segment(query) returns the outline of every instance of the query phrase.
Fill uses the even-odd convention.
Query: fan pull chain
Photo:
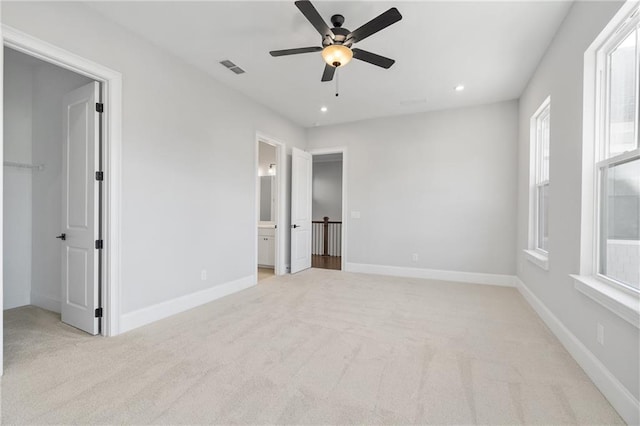
[[[339,95],[339,67],[340,66],[336,67],[335,77],[336,85],[336,91],[335,96],[338,97]]]

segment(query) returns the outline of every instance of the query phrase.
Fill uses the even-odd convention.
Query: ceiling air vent
[[[231,61],[229,60],[222,60],[224,61],[220,61],[220,64],[224,66],[236,74],[241,74],[245,73],[245,71]]]

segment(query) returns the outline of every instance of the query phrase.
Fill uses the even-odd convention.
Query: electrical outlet
[[[418,253],[413,253],[412,256],[412,260],[413,262],[417,262],[419,258]]]
[[[207,270],[205,269],[204,268],[201,272],[201,279],[202,281],[206,281],[207,279]]]
[[[598,323],[597,324],[597,339],[598,343],[604,346],[604,327],[602,324]]]

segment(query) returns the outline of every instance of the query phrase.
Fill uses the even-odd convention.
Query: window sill
[[[525,249],[523,251],[525,255],[525,258],[534,264],[547,271],[549,270],[549,264],[548,257],[539,252],[532,250]]]
[[[574,287],[579,291],[585,295],[611,311],[638,328],[640,328],[640,300],[638,296],[617,288],[592,276],[570,275],[574,280]]]

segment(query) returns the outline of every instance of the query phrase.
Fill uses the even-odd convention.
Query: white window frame
[[[542,249],[539,239],[541,222],[540,211],[540,190],[546,186],[549,187],[549,175],[545,180],[541,179],[543,159],[541,122],[545,117],[549,117],[549,125],[551,114],[551,97],[549,96],[542,103],[530,119],[530,152],[529,207],[529,230],[528,249],[524,250],[525,255],[528,260],[545,270],[548,270],[549,254],[548,250]],[[550,146],[550,125],[547,136]]]
[[[606,89],[608,85],[607,56],[633,28],[640,24],[640,1],[627,1],[592,44],[585,52],[583,131],[583,150],[580,269],[579,274],[573,275],[576,289],[640,329],[640,294],[637,290],[600,273],[599,263],[600,259],[601,187],[603,172],[614,166],[640,158],[640,148],[629,151],[607,158],[608,111],[609,107]],[[640,92],[636,108],[636,115],[640,118],[638,107],[640,100]],[[636,122],[636,136],[638,130]]]
[[[602,230],[602,209],[603,205],[602,194],[603,193],[602,186],[603,178],[610,168],[635,160],[640,160],[640,149],[636,149],[618,155],[608,159],[599,161],[596,165],[595,176],[596,181],[594,186],[596,187],[594,197],[595,201],[594,212],[595,219],[594,242],[594,257],[593,262],[594,268],[593,273],[599,279],[613,286],[620,287],[620,290],[626,291],[632,294],[639,294],[640,291],[633,288],[622,282],[616,280],[605,275],[600,272],[600,268],[602,262],[600,238]]]

